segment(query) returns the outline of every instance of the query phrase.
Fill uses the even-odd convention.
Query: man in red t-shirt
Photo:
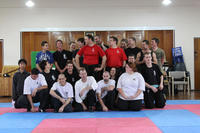
[[[80,56],[83,56],[83,64],[86,69],[89,76],[94,76],[97,81],[100,80],[101,76],[101,72],[105,66],[106,58],[106,56],[104,52],[98,45],[94,44],[94,40],[93,36],[89,35],[86,35],[84,39],[85,39],[85,46],[79,50],[75,58],[77,63],[77,67],[79,70],[81,69],[79,61]],[[102,59],[102,62],[100,66],[99,63],[99,57],[103,58]]]
[[[123,49],[118,47],[117,48],[118,39],[116,37],[112,36],[111,36],[109,40],[109,42],[110,48],[109,48],[105,51],[107,59],[106,65],[106,69],[109,71],[112,67],[115,67],[117,71],[117,74],[121,74],[124,66],[125,66],[127,58],[127,57]]]

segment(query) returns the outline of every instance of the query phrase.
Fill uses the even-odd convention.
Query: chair
[[[174,86],[177,85],[183,85],[184,95],[186,91],[186,85],[187,87],[188,94],[190,94],[190,85],[189,80],[190,82],[189,77],[186,76],[186,72],[184,71],[169,71],[170,83],[171,81],[172,87],[172,96],[174,96]]]
[[[171,96],[171,92],[170,83],[170,79],[172,78],[168,77],[170,76],[164,75],[164,80],[163,81],[164,85],[168,86],[168,92],[169,96]]]
[[[16,72],[19,67],[20,66],[12,65],[5,65],[7,66],[3,66],[2,73],[0,73],[0,96],[12,96],[12,79],[15,72]],[[10,77],[3,77],[4,73],[5,74],[8,73]]]

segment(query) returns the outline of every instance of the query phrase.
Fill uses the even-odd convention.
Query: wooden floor
[[[167,96],[167,99],[170,100],[199,100],[200,98],[200,91],[191,91],[190,95],[185,94],[184,96],[183,92],[178,92],[178,95],[177,93],[174,97],[170,96]],[[0,97],[0,103],[7,102],[11,102],[12,101],[11,97]]]

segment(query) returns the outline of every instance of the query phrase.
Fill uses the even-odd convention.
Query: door
[[[4,40],[0,39],[0,74],[2,72],[3,64],[3,41]]]
[[[200,81],[199,83],[200,79],[200,73],[199,75],[200,71],[200,66],[199,68],[200,64],[200,37],[198,38],[194,38],[194,59],[195,67],[194,65],[195,69],[195,73],[194,71],[195,77],[195,90],[200,90]]]

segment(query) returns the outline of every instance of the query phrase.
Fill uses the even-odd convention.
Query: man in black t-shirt
[[[74,51],[72,57],[73,64],[76,68],[78,70],[77,64],[75,60],[76,55],[81,48],[85,45],[84,38],[79,38],[77,41],[78,46],[79,48]],[[82,55],[79,59],[80,67],[83,67],[83,57]]]
[[[47,61],[43,60],[39,65],[42,71],[43,76],[44,76],[48,86],[48,100],[47,102],[48,108],[52,108],[53,106],[50,101],[51,101],[51,96],[49,94],[50,90],[55,82],[57,82],[58,76],[57,72],[54,70],[52,70],[50,65]]]
[[[140,71],[143,76],[145,80],[145,88],[144,97],[145,107],[148,108],[152,108],[156,107],[159,108],[163,108],[165,105],[166,100],[165,99],[162,90],[163,92],[163,76],[160,70],[158,65],[152,63],[152,58],[151,53],[145,53],[144,55],[144,59],[145,63],[140,65]],[[155,104],[154,102],[155,100]]]
[[[67,82],[69,82],[73,87],[74,92],[75,92],[74,88],[75,86],[75,82],[79,80],[80,78],[78,72],[74,69],[72,61],[68,61],[67,64],[67,71],[64,73],[67,80]]]
[[[18,61],[19,69],[16,73],[15,73],[13,77],[12,90],[12,99],[13,103],[17,102],[18,98],[22,95],[23,95],[24,83],[25,79],[30,75],[26,70],[27,61],[25,59],[21,59]]]
[[[53,56],[55,63],[56,69],[58,73],[63,73],[65,72],[67,68],[66,64],[68,60],[72,60],[72,52],[65,50],[64,50],[62,46],[63,46],[63,44],[62,40],[57,40],[56,43],[57,50],[53,55]]]
[[[139,52],[141,52],[141,49],[136,46],[136,39],[134,37],[130,37],[128,40],[128,47],[125,51],[127,57],[132,54],[136,57]]]

